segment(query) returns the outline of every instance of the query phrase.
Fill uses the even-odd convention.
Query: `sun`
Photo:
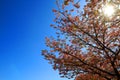
[[[112,17],[112,15],[114,15],[115,10],[113,6],[111,5],[107,5],[109,4],[105,5],[103,8],[103,11],[104,15],[108,17]]]

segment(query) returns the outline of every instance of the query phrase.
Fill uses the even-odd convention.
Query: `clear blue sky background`
[[[51,8],[55,8],[55,0],[11,0],[0,0],[0,80],[68,80],[66,79],[62,79],[59,77],[58,72],[54,71],[51,66],[51,65],[48,64],[46,60],[44,60],[42,56],[40,54],[40,50],[44,49],[46,48],[44,42],[45,44],[45,36],[49,36],[53,35],[54,37],[53,29],[48,26],[53,22],[53,20],[54,16],[51,10],[53,9]]]

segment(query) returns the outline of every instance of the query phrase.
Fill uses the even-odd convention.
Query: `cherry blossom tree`
[[[57,38],[49,37],[51,38],[46,37],[46,44],[49,48],[50,49],[42,50],[42,54],[49,63],[53,65],[53,69],[58,70],[61,77],[71,78],[75,78],[75,80],[120,80],[120,29],[120,20],[119,11],[116,10],[112,16],[108,16],[104,15],[103,10],[104,5],[109,4],[116,5],[120,4],[120,0],[86,0],[86,4],[82,10],[80,5],[80,1],[72,0],[56,0],[56,3],[58,8],[53,10],[55,17],[54,21],[55,23],[51,25],[56,31]]]

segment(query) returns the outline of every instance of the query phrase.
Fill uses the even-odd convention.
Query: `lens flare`
[[[110,17],[112,17],[113,13],[114,15],[115,10],[113,6],[111,5],[105,5],[104,9],[103,7],[103,12],[105,16]]]

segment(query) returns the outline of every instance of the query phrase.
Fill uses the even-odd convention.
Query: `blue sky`
[[[54,16],[52,12],[52,8],[55,8],[55,0],[47,0],[49,1],[43,0],[0,0],[0,80],[66,80],[68,79],[63,79],[59,77],[58,72],[54,71],[51,66],[41,55],[39,51],[46,48],[44,42],[45,44],[45,37],[48,36],[54,36],[53,29],[49,26],[53,21]]]

